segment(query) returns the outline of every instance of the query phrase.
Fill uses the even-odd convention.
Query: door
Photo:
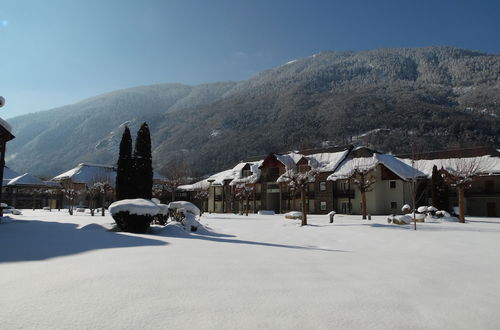
[[[497,217],[496,207],[496,203],[494,202],[488,202],[487,205],[487,216],[490,217]]]

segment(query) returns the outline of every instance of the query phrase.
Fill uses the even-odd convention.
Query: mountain
[[[411,144],[426,150],[486,145],[498,147],[500,140],[500,56],[449,47],[428,47],[411,49],[381,49],[359,52],[328,51],[290,62],[279,67],[264,71],[245,81],[216,83],[193,86],[166,84],[138,87],[105,94],[71,105],[10,119],[16,138],[8,144],[7,164],[18,171],[50,176],[72,167],[79,162],[115,163],[123,125],[128,124],[134,132],[142,122],[147,121],[151,127],[155,167],[168,174],[179,162],[188,164],[193,175],[202,175],[226,168],[247,157],[282,151],[357,142],[388,152],[408,152]]]

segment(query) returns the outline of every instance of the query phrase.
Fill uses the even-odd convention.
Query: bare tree
[[[197,191],[193,198],[196,200],[200,200],[201,202],[201,206],[200,210],[202,214],[205,209],[205,207],[208,200],[209,194],[208,189],[204,189],[206,190],[201,190]]]
[[[376,180],[372,173],[374,168],[363,168],[360,166],[355,165],[353,172],[348,179],[358,188],[361,194],[362,204],[362,218],[363,220],[367,218],[367,208],[366,193],[373,190],[373,186]]]
[[[254,194],[255,190],[255,189],[254,185],[249,184],[245,183],[237,183],[235,187],[235,197],[240,200],[245,202],[245,215],[248,216],[249,205],[249,201],[250,197]]]
[[[476,157],[477,158],[462,158],[449,160],[448,164],[446,164],[446,168],[442,167],[441,171],[446,183],[453,187],[456,187],[457,191],[459,208],[459,222],[464,223],[465,221],[465,190],[470,187],[474,178],[484,171],[482,164],[481,159]]]
[[[73,215],[73,210],[74,202],[78,196],[79,192],[70,186],[63,189],[63,191],[64,195],[69,203],[68,211],[70,215]]]
[[[89,202],[89,208],[92,216],[94,216],[97,206],[97,202],[100,201],[101,209],[101,215],[105,217],[105,210],[107,195],[111,194],[114,190],[111,184],[111,181],[109,177],[104,176],[102,177],[95,177],[92,181],[92,183],[87,186],[86,189],[87,198]]]
[[[307,225],[307,215],[306,198],[307,190],[309,183],[315,182],[314,181],[319,172],[315,169],[311,169],[306,171],[299,171],[295,169],[288,169],[283,175],[278,178],[277,182],[282,183],[286,183],[292,188],[300,191],[301,199],[302,219],[301,226]]]
[[[171,190],[171,200],[175,202],[175,194],[179,186],[187,183],[189,179],[188,176],[189,171],[189,167],[187,162],[184,157],[182,151],[180,154],[176,154],[172,160],[163,168],[162,172],[165,172],[167,179],[163,183]]]

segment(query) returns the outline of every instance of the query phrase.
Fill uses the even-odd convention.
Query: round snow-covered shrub
[[[184,218],[181,222],[185,229],[190,231],[192,232],[196,232],[201,225],[196,219],[196,217],[192,214],[184,211],[185,218],[184,216]]]
[[[158,213],[160,209],[156,204],[149,200],[143,199],[125,199],[112,203],[109,207],[109,211],[119,228],[124,231],[136,233],[145,233],[153,220],[153,217]]]
[[[168,204],[168,208],[174,211],[178,211],[178,209],[184,209],[188,212],[196,216],[200,216],[201,213],[199,208],[195,205],[192,203],[185,201],[175,201]]]
[[[428,207],[426,206],[422,206],[418,207],[417,211],[420,213],[426,213],[428,211]]]
[[[410,213],[411,211],[411,206],[407,204],[403,205],[402,209],[401,209],[404,215],[405,214]]]
[[[302,219],[302,213],[297,211],[292,211],[290,212],[289,212],[284,215],[286,219]]]
[[[116,223],[119,228],[123,231],[134,233],[145,233],[153,220],[153,216],[149,215],[143,215],[131,214],[126,211],[124,212],[119,212],[112,215],[112,216]]]

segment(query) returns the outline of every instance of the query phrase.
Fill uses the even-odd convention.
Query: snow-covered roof
[[[1,126],[10,133],[12,134],[12,126],[5,121],[4,119],[0,118],[0,126]]]
[[[192,184],[186,185],[182,185],[177,188],[180,190],[189,191],[204,190],[208,189],[212,185],[219,186],[224,184],[224,181],[228,181],[231,185],[239,183],[254,183],[258,181],[260,177],[261,172],[259,168],[263,161],[262,160],[255,162],[248,162],[240,163],[231,169],[219,172],[205,179]],[[242,177],[242,169],[249,163],[252,174],[247,177]]]
[[[279,161],[285,165],[286,170],[293,169],[296,167],[296,163],[305,156],[303,155],[298,153],[292,152],[284,154],[281,155],[277,154],[274,154],[278,161]]]
[[[88,185],[100,181],[107,181],[111,184],[114,185],[116,178],[116,169],[114,166],[98,164],[81,163],[76,167],[65,172],[53,178],[52,181],[57,181],[70,180],[74,183],[83,183]],[[166,178],[159,174],[153,171],[153,180],[165,180]]]
[[[110,183],[114,183],[116,178],[116,169],[112,166],[96,164],[90,164],[82,163],[75,167],[57,176],[52,179],[54,181],[70,180],[75,183],[93,184],[94,182],[106,180],[110,182]]]
[[[344,159],[349,152],[349,150],[343,150],[343,151],[331,153],[327,153],[327,152],[308,155],[306,157],[309,161],[310,166],[316,169],[321,172],[333,172]]]
[[[421,177],[426,175],[417,169],[415,169],[415,174],[413,168],[392,155],[374,153],[372,157],[366,157],[348,158],[344,160],[336,171],[326,179],[334,181],[341,179],[346,179],[352,176],[356,168],[362,171],[372,170],[380,164],[382,164],[389,169],[403,180],[412,179],[414,174],[417,177]]]
[[[39,179],[28,173],[24,173],[26,174],[21,175],[10,180],[7,184],[9,186],[36,186],[55,187],[59,186],[59,184],[55,182],[53,182],[43,181]]]
[[[20,174],[6,166],[4,166],[3,179],[4,183],[6,183],[12,179],[19,176]]]
[[[428,177],[432,177],[432,169],[435,164],[438,169],[444,168],[450,171],[456,170],[456,168],[460,163],[469,162],[476,162],[478,166],[478,173],[485,175],[491,175],[500,174],[500,157],[495,157],[488,155],[483,156],[462,158],[435,159],[427,160],[415,160],[415,166],[418,170],[422,172]],[[411,166],[412,159],[399,159],[403,162]]]

